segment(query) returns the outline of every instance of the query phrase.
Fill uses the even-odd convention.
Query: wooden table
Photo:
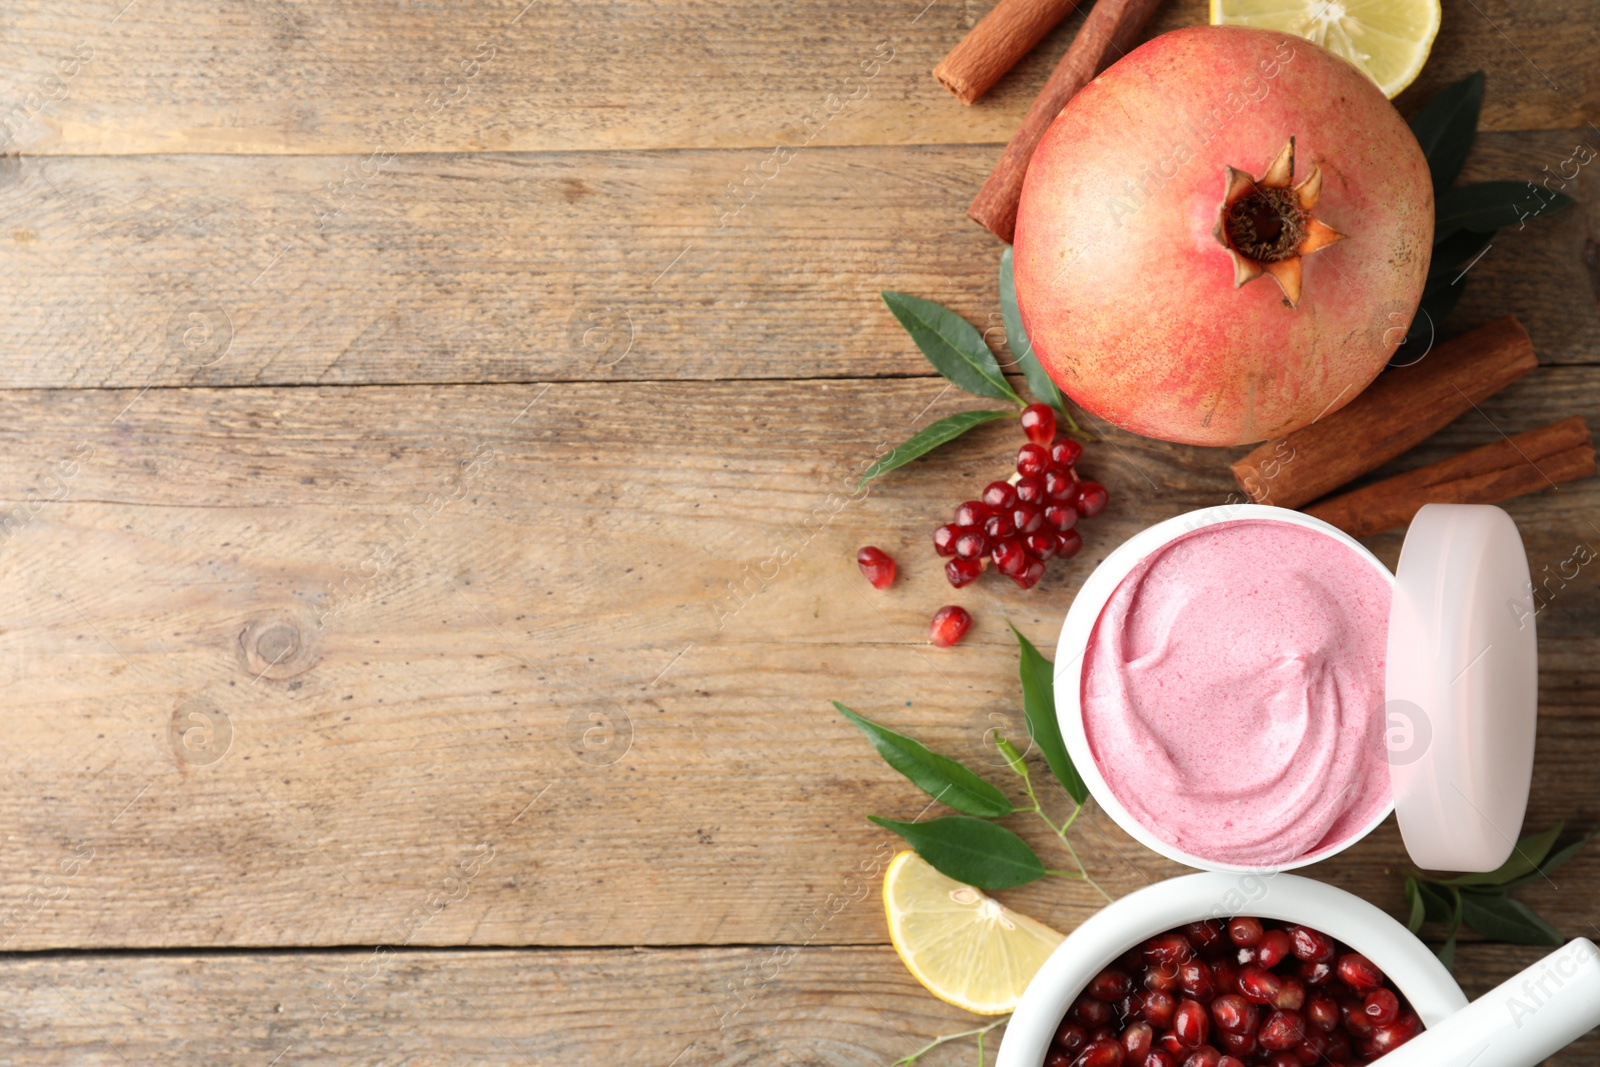
[[[1227,455],[1109,434],[1084,463],[1115,495],[1081,559],[1026,595],[989,581],[952,595],[925,542],[944,510],[1003,470],[1016,430],[993,426],[857,495],[850,488],[864,460],[932,418],[969,405],[931,372],[876,297],[890,287],[943,301],[983,327],[997,326],[996,243],[963,210],[1079,20],[1067,24],[977,107],[956,105],[928,71],[985,9],[984,3],[785,0],[304,4],[296,0],[17,0],[0,13],[8,155],[0,160],[6,298],[0,313],[0,676],[5,695],[0,802],[0,1061],[23,1064],[875,1064],[970,1022],[917,987],[887,946],[875,875],[895,846],[865,815],[914,816],[922,802],[828,706],[836,698],[975,762],[993,725],[1020,732],[1010,619],[1047,648],[1079,581],[1108,548],[1151,521],[1228,497]],[[1483,129],[1467,178],[1535,178],[1600,138],[1595,1],[1451,0],[1429,67],[1402,110],[1474,68],[1489,72]],[[1600,423],[1600,202],[1587,169],[1568,185],[1580,209],[1496,239],[1450,329],[1517,313],[1546,366],[1395,465],[1400,469],[1577,411]],[[1600,614],[1590,568],[1563,586],[1540,617],[1543,705],[1530,827],[1600,822]],[[1592,480],[1511,503],[1536,569],[1600,542],[1600,484]],[[1313,873],[1399,912],[1406,857],[1392,824]],[[1086,863],[1117,894],[1174,873],[1096,813],[1079,824]],[[1524,896],[1570,935],[1596,934],[1599,848]],[[1093,912],[1096,899],[1056,883],[1006,894],[1014,905],[1066,930]],[[1538,951],[1468,943],[1458,971],[1479,992]],[[980,620],[963,646],[940,652],[923,644],[930,610],[955,599]],[[903,577],[888,594],[867,589],[851,559],[869,541],[898,555]],[[1201,0],[1173,0],[1154,30],[1204,21]],[[1558,1062],[1600,1063],[1594,1039]],[[970,1045],[924,1061],[970,1063]]]

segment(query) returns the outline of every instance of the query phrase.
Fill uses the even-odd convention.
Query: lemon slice
[[[891,941],[910,973],[929,991],[946,1002],[978,1014],[995,1015],[1012,1012],[1028,983],[1065,936],[1027,916],[1010,910],[978,890],[941,874],[912,850],[898,853],[885,872],[883,893]]]
[[[1210,0],[1210,22],[1215,25],[1236,25],[1277,30],[1301,36],[1345,58],[1360,68],[1392,99],[1411,83],[1424,66],[1441,22],[1440,0]]]

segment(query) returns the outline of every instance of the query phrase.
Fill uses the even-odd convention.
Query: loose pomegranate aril
[[[1210,1018],[1204,1006],[1197,1001],[1190,999],[1185,999],[1179,1002],[1173,1021],[1173,1031],[1184,1046],[1191,1049],[1196,1048],[1205,1043],[1210,1031]]]
[[[1214,920],[1204,920],[1187,924],[1182,929],[1194,947],[1203,953],[1220,945],[1223,940],[1223,927]]]
[[[982,494],[982,502],[991,509],[1000,510],[1008,509],[1016,503],[1017,497],[1016,489],[1009,483],[1004,481],[995,481],[986,486]]]
[[[1225,1051],[1237,1057],[1248,1057],[1253,1056],[1259,1051],[1259,1047],[1254,1030],[1247,1033],[1233,1033],[1225,1031],[1217,1031],[1213,1036]]]
[[[1347,953],[1339,958],[1336,969],[1339,979],[1358,992],[1365,993],[1377,988],[1383,984],[1384,976],[1366,957],[1356,953]]]
[[[1110,1039],[1115,1040],[1116,1033],[1110,1025],[1097,1027],[1089,1033],[1090,1041]]]
[[[987,538],[979,531],[965,531],[958,536],[954,544],[955,554],[958,558],[965,560],[976,560],[987,554],[990,548]]]
[[[1031,589],[1042,579],[1046,570],[1046,565],[1042,560],[1032,559],[1026,566],[1021,574],[1010,576],[1015,583],[1023,589]]]
[[[1325,985],[1334,977],[1334,965],[1330,962],[1320,962],[1302,961],[1299,968],[1299,977],[1310,987]]]
[[[1372,1034],[1375,1025],[1365,1014],[1363,1001],[1352,1001],[1340,1004],[1342,1026],[1348,1033],[1357,1038],[1365,1038]]]
[[[1152,988],[1143,993],[1140,1014],[1158,1030],[1164,1030],[1171,1027],[1177,1006],[1177,999],[1169,992],[1159,989]]]
[[[1194,1051],[1184,1062],[1184,1067],[1217,1067],[1222,1058],[1222,1053],[1213,1047],[1206,1045]]]
[[[1060,533],[1057,554],[1057,558],[1066,559],[1074,556],[1083,548],[1083,537],[1076,529],[1070,529]]]
[[[1218,994],[1236,993],[1239,966],[1230,959],[1225,957],[1216,960],[1211,964]]]
[[[1352,1044],[1350,1036],[1344,1030],[1335,1030],[1327,1035],[1328,1042],[1324,1054],[1335,1063],[1342,1063],[1350,1057],[1352,1052]]]
[[[1245,1067],[1244,1062],[1230,1055],[1224,1055],[1218,1062],[1216,1067]]]
[[[1107,1003],[1089,996],[1082,996],[1075,1002],[1071,1011],[1071,1017],[1086,1028],[1091,1029],[1109,1024],[1112,1019],[1113,1012],[1111,1006]]]
[[[1273,929],[1265,932],[1257,947],[1258,961],[1261,966],[1269,969],[1273,968],[1290,955],[1292,946],[1289,936],[1283,930]]]
[[[1371,1036],[1363,1042],[1363,1052],[1375,1058],[1394,1050],[1415,1035],[1406,1027],[1397,1021],[1386,1025],[1376,1027]]]
[[[1083,453],[1083,446],[1075,440],[1064,439],[1053,444],[1050,451],[1050,458],[1053,465],[1064,470],[1072,468],[1081,457]]]
[[[1128,995],[1134,988],[1133,979],[1127,974],[1118,970],[1105,969],[1089,982],[1086,991],[1091,997],[1108,1002],[1114,1002]]]
[[[995,514],[985,521],[983,528],[985,534],[992,544],[1011,538],[1015,535],[1016,531],[1014,524],[1008,514]]]
[[[1009,577],[1014,577],[1025,570],[1029,562],[1029,558],[1020,542],[1013,540],[1005,540],[996,544],[993,550],[993,559],[998,570]]]
[[[1073,1067],[1122,1067],[1125,1057],[1124,1047],[1112,1038],[1102,1038],[1090,1042],[1073,1063]]]
[[[1272,1004],[1281,990],[1283,981],[1275,974],[1253,963],[1245,965],[1241,970],[1237,982],[1240,993],[1247,999],[1260,1004]]]
[[[1026,504],[1037,505],[1044,501],[1044,487],[1042,477],[1022,477],[1014,485],[1017,502]]]
[[[1325,995],[1314,995],[1309,998],[1305,1007],[1305,1013],[1309,1022],[1318,1029],[1324,1032],[1331,1032],[1338,1028],[1340,1017],[1339,1004],[1332,998]]]
[[[1070,475],[1062,471],[1051,469],[1044,474],[1044,488],[1046,500],[1070,504],[1076,496],[1078,484]]]
[[[1054,531],[1042,530],[1025,536],[1023,540],[1024,547],[1031,557],[1045,562],[1055,556],[1060,543],[1058,535]]]
[[[1196,955],[1189,940],[1180,933],[1167,933],[1148,940],[1143,947],[1143,954],[1147,964],[1164,968],[1175,973],[1177,966]]]
[[[953,517],[952,524],[962,530],[976,529],[983,523],[991,513],[990,508],[980,500],[965,501],[957,507]]]
[[[1055,1039],[1055,1043],[1067,1052],[1075,1052],[1079,1050],[1087,1043],[1088,1039],[1086,1029],[1069,1020],[1059,1026]]]
[[[1041,445],[1030,443],[1019,448],[1016,463],[1016,469],[1019,474],[1025,476],[1041,476],[1050,466],[1048,450]]]
[[[1182,963],[1179,972],[1179,985],[1188,996],[1204,1003],[1209,1002],[1216,995],[1217,991],[1214,975],[1210,967],[1203,961],[1197,959]]]
[[[1127,1060],[1137,1064],[1149,1053],[1153,1045],[1154,1032],[1149,1023],[1141,1021],[1133,1024],[1124,1031],[1122,1041]]]
[[[1297,1011],[1275,1010],[1263,1022],[1257,1034],[1257,1039],[1262,1048],[1272,1051],[1286,1051],[1298,1045],[1305,1039],[1305,1020]]]
[[[892,584],[896,574],[896,563],[887,553],[874,546],[867,546],[858,551],[857,562],[862,572],[874,587],[881,590]]]
[[[940,608],[933,616],[930,623],[929,642],[938,647],[949,647],[959,642],[965,635],[971,626],[972,618],[966,610],[958,606],[951,605]]]
[[[1099,483],[1086,481],[1078,483],[1078,494],[1075,506],[1084,517],[1092,517],[1098,515],[1105,507],[1108,501],[1108,493],[1104,486]]]
[[[1047,506],[1043,513],[1045,522],[1059,532],[1065,532],[1074,528],[1078,520],[1078,514],[1075,508],[1058,504]]]
[[[1326,1035],[1317,1029],[1308,1029],[1302,1042],[1293,1050],[1303,1067],[1312,1067],[1323,1059],[1329,1043]]]
[[[1228,927],[1228,934],[1233,943],[1240,946],[1255,946],[1260,942],[1264,934],[1264,929],[1260,920],[1252,917],[1237,917],[1230,920]]]
[[[1327,935],[1303,926],[1296,925],[1288,928],[1287,932],[1291,940],[1293,953],[1297,958],[1314,963],[1329,962],[1334,958],[1336,951],[1334,943]]]
[[[1177,1067],[1174,1057],[1166,1051],[1161,1049],[1155,1049],[1146,1054],[1142,1067]]]
[[[945,564],[945,573],[948,581],[954,587],[959,588],[969,584],[981,576],[983,568],[981,560],[951,559]]]
[[[1043,512],[1036,506],[1019,503],[1010,511],[1010,517],[1017,532],[1026,535],[1038,531],[1043,525]]]
[[[1380,988],[1368,994],[1364,1001],[1364,1015],[1377,1026],[1384,1026],[1394,1021],[1399,1015],[1399,1002],[1394,992],[1385,988]]]
[[[1044,1062],[1044,1067],[1071,1067],[1071,1058],[1065,1053],[1057,1049],[1051,1049],[1046,1055]]]
[[[1056,417],[1049,405],[1041,403],[1034,403],[1025,407],[1021,413],[1020,420],[1023,431],[1030,442],[1048,448],[1054,440],[1056,432]]]
[[[1253,1034],[1259,1023],[1259,1007],[1237,994],[1226,994],[1216,998],[1211,1005],[1212,1016],[1217,1026],[1223,1031],[1236,1034]]]
[[[947,558],[954,555],[954,543],[960,532],[958,528],[952,524],[946,524],[935,528],[933,535],[933,542],[936,553],[940,556]]]

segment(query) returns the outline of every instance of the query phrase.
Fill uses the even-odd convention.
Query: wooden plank
[[[996,276],[999,245],[964,217],[965,204],[991,163],[985,147],[810,149],[744,205],[717,192],[742,167],[737,154],[714,152],[402,157],[369,186],[322,195],[349,159],[185,157],[13,160],[0,170],[0,204],[11,223],[6,265],[13,298],[0,307],[0,386],[21,387],[906,376],[932,372],[876,295],[885,288],[906,291],[951,305],[1000,342]],[[1571,216],[1503,233],[1466,276],[1467,295],[1449,331],[1512,312],[1527,325],[1544,362],[1600,362],[1600,312],[1584,234],[1600,226],[1600,204],[1581,177],[1569,189],[1584,202]],[[1486,135],[1468,170],[1468,179],[1530,177],[1566,158],[1578,133]]]
[[[1083,17],[1070,18],[976,107],[964,108],[933,80],[930,71],[988,6],[916,0],[844,9],[826,0],[760,0],[533,4],[520,0],[399,7],[373,0],[331,6],[282,3],[217,7],[199,0],[125,6],[126,0],[28,1],[7,11],[7,57],[0,83],[13,134],[5,147],[35,154],[237,153],[266,154],[571,150],[609,148],[771,148],[811,140],[833,145],[1005,143]],[[1472,69],[1490,72],[1483,122],[1489,130],[1579,127],[1600,108],[1600,92],[1587,61],[1600,8],[1592,1],[1515,7],[1449,0],[1430,64],[1400,105],[1407,110]],[[1149,32],[1206,22],[1205,0],[1166,4]]]
[[[224,1063],[356,1065],[382,1061],[412,1064],[641,1063],[693,1067],[758,1062],[793,1067],[848,1067],[887,1063],[938,1037],[984,1022],[943,1004],[916,985],[888,948],[716,949],[396,952],[21,957],[0,963],[0,1023],[7,1035],[6,1062],[35,1065],[161,1063],[179,1067]],[[1457,975],[1469,996],[1477,996],[1536,960],[1544,950],[1465,944],[1459,952]],[[1600,1058],[1600,1036],[1591,1035],[1546,1062],[1551,1067],[1580,1067]],[[940,1048],[919,1062],[927,1067],[970,1065],[975,1048],[969,1039]]]
[[[1083,464],[1114,493],[1081,558],[1027,594],[993,580],[953,593],[926,543],[927,532],[959,498],[1002,472],[1020,437],[1001,423],[854,496],[853,478],[876,449],[964,403],[932,381],[834,382],[11,392],[0,403],[0,638],[7,743],[0,753],[2,947],[811,943],[879,942],[883,929],[868,885],[893,845],[865,814],[915,817],[925,805],[827,705],[837,698],[973,763],[988,763],[987,730],[1021,735],[1009,618],[1048,649],[1079,581],[1107,550],[1149,522],[1230,497],[1229,455],[1111,435]],[[1542,610],[1544,715],[1529,826],[1600,821],[1594,761],[1600,602],[1586,568]],[[1574,409],[1600,422],[1600,368],[1546,368],[1516,384],[1445,434],[1446,443],[1473,444]],[[1594,543],[1600,483],[1592,480],[1511,503],[1537,568]],[[1392,825],[1315,872],[1398,911],[1403,853]],[[1173,873],[1095,814],[1079,822],[1087,863],[1115,894]],[[1065,929],[1097,907],[1091,894],[1050,884],[1010,894],[1011,902]],[[950,601],[968,605],[978,622],[965,644],[943,652],[923,644],[928,614]],[[902,578],[884,594],[863,584],[852,557],[867,542],[898,556]],[[1544,887],[1528,897],[1564,926],[1587,920],[1587,899]],[[1600,870],[1599,851],[1567,868],[1578,885]],[[1392,561],[1398,541],[1373,542]]]

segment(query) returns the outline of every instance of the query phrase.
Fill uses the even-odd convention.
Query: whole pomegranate
[[[1029,166],[1017,219],[1014,262],[1016,291],[1028,336],[1049,374],[1076,402],[1120,427],[1151,437],[1192,444],[1229,445],[1259,441],[1302,427],[1349,402],[1378,374],[1400,343],[1419,301],[1430,259],[1434,213],[1430,173],[1417,141],[1381,91],[1356,68],[1308,41],[1270,30],[1203,26],[1171,32],[1146,43],[1106,70],[1071,101],[1051,125]]]

